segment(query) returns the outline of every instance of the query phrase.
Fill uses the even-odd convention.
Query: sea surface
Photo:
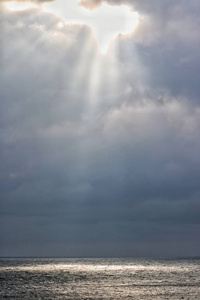
[[[98,300],[103,299],[107,300],[146,299],[144,300],[153,299],[169,299],[174,300],[179,299],[200,300],[200,259],[176,260],[158,260],[136,259],[31,259],[0,259],[0,299],[63,299]]]

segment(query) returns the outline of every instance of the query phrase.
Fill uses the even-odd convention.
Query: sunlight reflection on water
[[[199,299],[200,291],[200,286],[199,282],[200,276],[200,261],[196,260],[156,261],[152,260],[96,259],[76,259],[42,259],[26,259],[16,260],[0,260],[0,276],[1,280],[0,299],[8,298],[21,299],[101,299],[181,299]]]

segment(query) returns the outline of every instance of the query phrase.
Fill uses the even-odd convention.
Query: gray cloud
[[[91,30],[88,26],[70,25],[58,26],[60,19],[37,9],[18,12],[10,12],[5,8],[1,10],[0,95],[1,105],[0,120],[0,137],[2,142],[0,147],[1,215],[0,223],[2,228],[0,238],[3,244],[0,255],[165,255],[199,255],[199,190],[200,167],[199,155],[200,143],[200,124],[199,93],[199,37],[195,30],[200,25],[196,14],[200,9],[200,5],[195,1],[189,4],[184,1],[173,4],[169,1],[137,1],[132,4],[143,16],[136,32],[128,37],[119,37],[113,44],[108,55],[103,57],[99,55]],[[98,91],[97,96],[91,89],[93,74],[98,74]],[[115,81],[111,80],[113,72],[116,76]],[[99,66],[94,66],[97,59]]]

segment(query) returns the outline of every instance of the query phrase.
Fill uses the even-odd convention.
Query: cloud
[[[4,7],[1,11],[0,92],[1,108],[0,117],[1,197],[1,255],[41,255],[41,247],[46,255],[112,255],[180,255],[199,255],[199,181],[200,116],[198,79],[199,75],[199,38],[194,29],[200,24],[195,12],[200,8],[198,3],[175,2],[172,6],[171,1],[147,1],[138,1],[133,3],[143,17],[136,32],[129,36],[119,36],[113,43],[109,53],[103,57],[99,53],[91,30],[88,26],[63,24],[59,17],[43,12],[39,9],[11,12]],[[164,7],[167,13],[163,18]]]
[[[25,0],[14,0],[16,1],[8,0],[0,0],[0,3],[3,2],[1,3],[6,2],[34,2],[38,3],[42,2],[40,3],[45,2],[51,2],[56,0],[27,0],[29,1]]]
[[[78,5],[86,8],[90,10],[92,10],[97,7],[101,5],[101,0],[95,0],[97,1],[91,0],[83,0],[79,1]]]

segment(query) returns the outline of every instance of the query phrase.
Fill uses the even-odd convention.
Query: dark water
[[[200,260],[147,260],[125,259],[0,259],[0,299],[79,299],[83,300],[102,299],[123,299],[174,299],[172,300],[181,299],[200,299]]]

